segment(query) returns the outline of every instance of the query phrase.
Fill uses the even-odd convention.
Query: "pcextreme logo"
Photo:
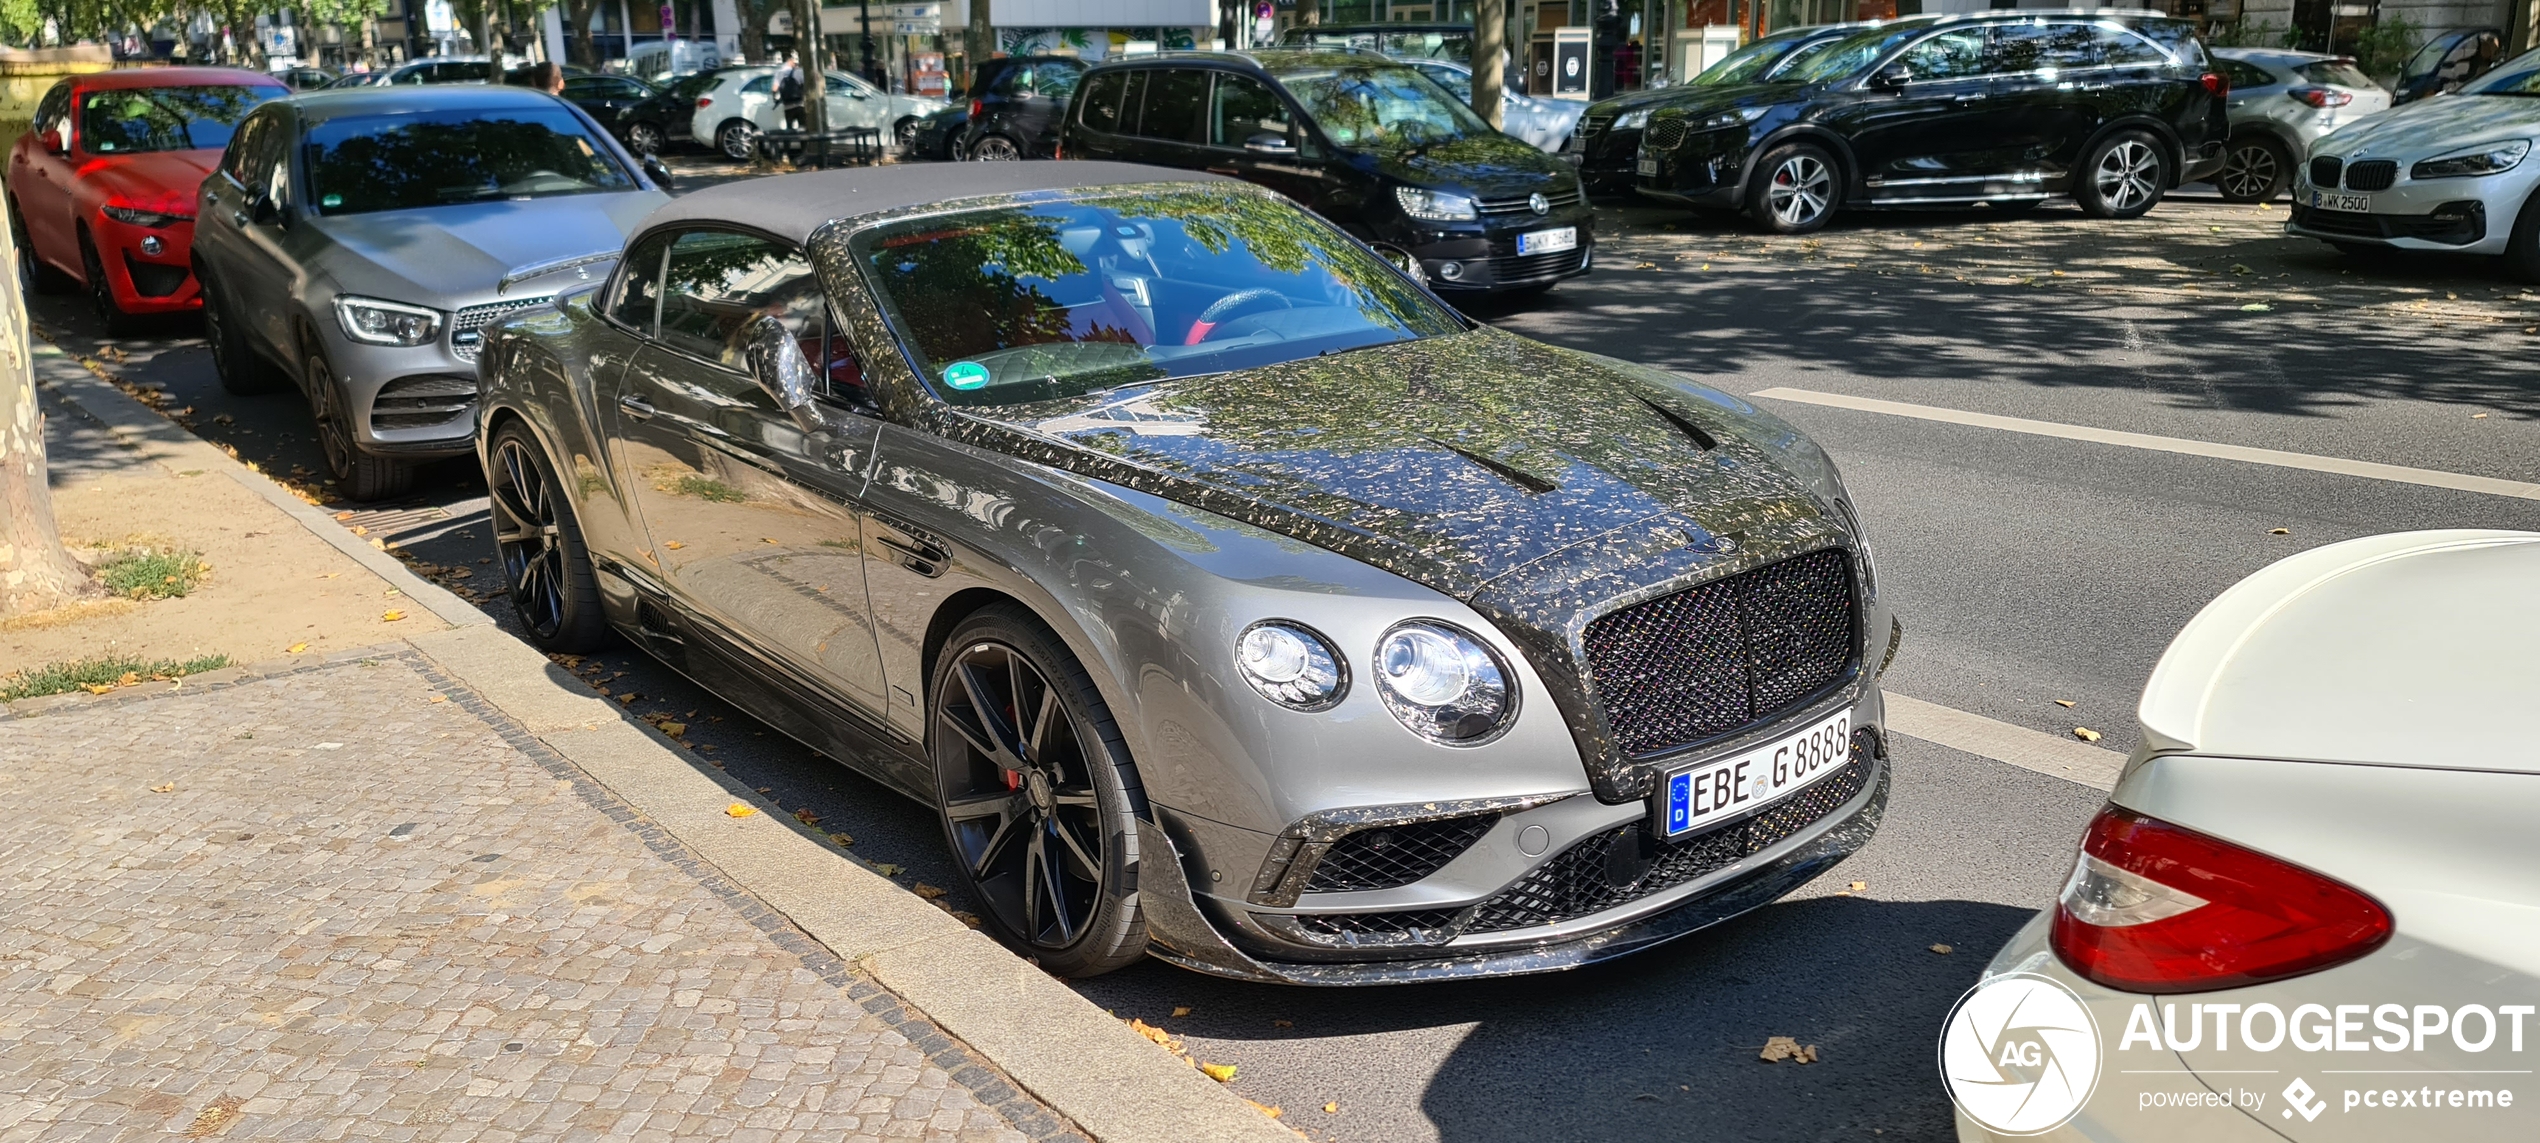
[[[2055,980],[2022,972],[1987,978],[1964,995],[1950,1013],[1939,1044],[1939,1066],[1953,1101],[1967,1116],[1994,1132],[2009,1135],[2039,1135],[2063,1125],[2079,1112],[2097,1085],[2103,1063],[2097,1024],[2076,994]]]

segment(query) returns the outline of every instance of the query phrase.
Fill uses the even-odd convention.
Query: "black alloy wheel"
[[[1025,157],[1017,143],[1002,135],[992,133],[983,136],[968,149],[967,159],[971,161],[1019,161]]]
[[[515,420],[496,432],[488,446],[486,479],[490,516],[510,602],[532,642],[547,652],[578,653],[594,649],[607,642],[608,630],[596,582],[576,517],[533,434]]]
[[[22,214],[13,195],[7,199],[8,222],[15,247],[22,289],[30,293],[43,294],[69,293],[77,284],[70,276],[42,261],[36,256]]]
[[[341,490],[352,500],[366,502],[402,495],[412,487],[414,467],[408,463],[363,452],[348,418],[341,387],[324,350],[313,335],[302,335],[304,383],[319,443],[330,473]]]
[[[639,156],[651,156],[660,154],[665,144],[665,135],[661,126],[645,121],[638,121],[627,128],[625,139],[628,149]]]
[[[2212,179],[2220,197],[2229,202],[2246,204],[2271,201],[2281,194],[2289,182],[2294,164],[2291,155],[2283,145],[2263,136],[2252,136],[2233,140],[2227,144],[2224,169]]]
[[[2129,219],[2141,216],[2159,203],[2170,183],[2169,158],[2164,144],[2149,134],[2138,130],[2121,130],[2109,136],[2091,150],[2077,170],[2072,196],[2088,216],[2104,219]]]
[[[286,387],[288,378],[249,346],[230,309],[228,300],[199,261],[194,268],[203,305],[202,318],[207,346],[212,356],[217,378],[224,391],[236,395],[254,395],[275,392]]]
[[[1090,977],[1122,967],[1142,956],[1148,938],[1135,894],[1137,781],[1116,727],[1085,671],[1039,619],[1014,605],[998,605],[966,619],[946,641],[932,681],[930,727],[940,809],[948,842],[969,889],[999,936],[1060,977]]]
[[[92,308],[108,337],[118,337],[131,333],[136,325],[136,316],[125,312],[115,298],[103,261],[91,236],[84,229],[80,235],[80,250]]]
[[[1769,233],[1788,235],[1809,233],[1822,228],[1832,216],[1841,195],[1839,171],[1832,156],[1816,143],[1792,142],[1772,149],[1755,165],[1757,182],[1748,193],[1747,211],[1757,226]]]

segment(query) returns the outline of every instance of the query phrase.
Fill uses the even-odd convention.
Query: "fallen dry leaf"
[[[2072,732],[2075,737],[2086,742],[2098,742],[2102,737],[2102,733],[2086,727],[2076,727]]]
[[[969,928],[975,930],[982,928],[982,920],[974,914],[959,910],[947,910],[951,916],[965,924]]]
[[[2077,703],[2073,700],[2054,699],[2053,702],[2060,706],[2067,708],[2073,708]]]
[[[357,536],[367,536],[369,530],[364,526],[357,525],[351,528],[352,533]]]
[[[172,793],[175,787],[173,783],[171,782],[150,787],[150,791],[154,793]]]
[[[904,867],[894,863],[875,863],[874,869],[885,877],[896,877],[903,871]]]
[[[1172,1011],[1172,1016],[1175,1018],[1187,1017],[1194,1010],[1188,1006],[1176,1006]]]
[[[1769,1038],[1759,1054],[1759,1059],[1765,1062],[1778,1062],[1784,1059],[1790,1059],[1803,1064],[1816,1062],[1818,1049],[1815,1045],[1800,1045],[1793,1037],[1775,1036]]]
[[[1226,1065],[1202,1063],[1198,1068],[1205,1074],[1221,1083],[1231,1083],[1237,1073],[1238,1069],[1236,1065]]]
[[[1132,1018],[1127,1021],[1130,1030],[1177,1055],[1183,1054],[1183,1049],[1179,1042],[1162,1029],[1146,1023],[1142,1019]]]
[[[1266,1105],[1247,1099],[1244,1101],[1254,1110],[1272,1119],[1278,1119],[1283,1115],[1281,1107]],[[1232,1067],[1226,1069],[1231,1073]]]
[[[402,610],[393,609],[383,612],[382,619],[383,622],[394,622],[399,621],[405,618],[405,614]]]
[[[1327,1113],[1337,1113],[1339,1105],[1335,1102],[1328,1102],[1322,1109]]]
[[[2239,307],[2242,312],[2252,312],[2257,313],[2270,312],[2272,308],[2268,303],[2249,303]]]
[[[680,541],[672,540],[666,542],[665,547],[671,550],[678,550],[683,548],[687,545]]]
[[[434,704],[449,702],[447,695],[443,694],[432,694],[427,697],[426,702]]]
[[[83,684],[83,688],[91,693],[100,695],[108,693],[115,688],[111,685]]]
[[[299,642],[292,645],[286,649],[286,653],[291,654],[299,654],[305,652],[309,645],[307,642]]]
[[[2471,419],[2487,419],[2490,414],[2483,412],[2472,414]]]
[[[1954,948],[1946,944],[1934,944],[1928,947],[1932,953],[1944,955],[1948,955],[1954,952]]]
[[[1854,892],[1861,892],[1866,890],[1867,886],[1866,881],[1852,881],[1849,886],[1849,891]]]
[[[727,806],[725,813],[732,818],[745,818],[755,815],[758,811],[753,807],[745,803],[735,802]]]
[[[841,832],[835,832],[828,835],[829,840],[834,844],[842,848],[851,847],[854,843],[854,839],[851,835]]]
[[[2291,535],[2290,528],[2279,528],[2270,529],[2270,535]]]
[[[918,882],[912,887],[912,891],[923,899],[934,900],[945,896],[947,891],[923,882]]]
[[[1281,1019],[1274,1019],[1272,1022],[1273,1027],[1279,1029],[1290,1029],[1294,1028],[1293,1021]]]

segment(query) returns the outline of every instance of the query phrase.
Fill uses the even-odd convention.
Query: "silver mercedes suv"
[[[244,120],[200,194],[192,259],[205,293],[205,329],[223,386],[241,394],[297,386],[307,397],[332,477],[352,500],[397,496],[409,487],[416,462],[468,452],[474,435],[480,331],[499,317],[549,302],[558,290],[607,274],[631,227],[669,199],[658,161],[639,164],[599,125],[569,103],[530,89],[476,85],[333,89],[269,103]]]

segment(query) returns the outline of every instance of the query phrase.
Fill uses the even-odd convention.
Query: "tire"
[[[2515,220],[2504,257],[2507,270],[2518,280],[2528,283],[2540,283],[2540,192],[2535,192],[2523,205]]]
[[[1840,194],[1840,176],[1832,156],[1823,147],[1807,142],[1792,142],[1772,149],[1756,164],[1756,183],[1747,193],[1747,213],[1754,224],[1768,233],[1790,235],[1809,233],[1822,228],[1834,213]]]
[[[2170,183],[2170,162],[2165,146],[2151,135],[2139,130],[2119,130],[2093,146],[2077,169],[2072,195],[2085,213],[2099,219],[2129,219],[2139,217],[2159,203]]]
[[[342,394],[326,353],[313,337],[304,336],[302,343],[304,381],[319,442],[331,475],[348,499],[361,502],[376,501],[402,495],[412,487],[415,467],[406,462],[363,452],[342,408]]]
[[[966,158],[970,161],[1019,161],[1026,157],[1019,145],[1005,136],[991,133],[981,137],[969,147]]]
[[[2229,141],[2227,145],[2224,169],[2211,181],[2226,202],[2246,204],[2272,201],[2287,188],[2293,171],[2293,159],[2288,149],[2273,139],[2259,134]]]
[[[950,634],[934,670],[929,695],[929,743],[935,765],[938,811],[960,875],[992,932],[1051,972],[1067,978],[1095,977],[1140,959],[1149,940],[1136,892],[1138,819],[1144,795],[1125,745],[1089,675],[1044,623],[1017,604],[997,604],[969,616]]]
[[[718,150],[730,160],[745,162],[750,161],[757,157],[758,141],[764,133],[755,124],[745,120],[736,119],[726,122],[716,129],[715,139]]]
[[[918,129],[918,120],[914,116],[901,118],[893,127],[893,139],[896,146],[904,152],[909,151],[914,144]]]
[[[249,345],[243,328],[238,325],[226,297],[199,261],[194,269],[203,299],[202,319],[207,343],[222,390],[235,395],[257,395],[281,391],[288,386],[288,377]]]
[[[627,127],[625,141],[628,150],[640,156],[659,155],[666,144],[666,134],[660,125],[644,121],[639,121]]]
[[[542,650],[558,653],[580,653],[598,649],[611,637],[585,542],[569,499],[535,436],[515,420],[495,432],[488,444],[485,477],[498,562],[503,570],[508,597],[531,642]]]
[[[75,289],[78,283],[68,275],[37,257],[16,200],[11,195],[7,201],[8,222],[17,252],[22,289],[35,294],[65,294]]]
[[[91,307],[107,337],[119,337],[133,332],[138,323],[138,317],[125,311],[116,300],[101,257],[89,235],[84,230],[80,236],[80,249]]]

